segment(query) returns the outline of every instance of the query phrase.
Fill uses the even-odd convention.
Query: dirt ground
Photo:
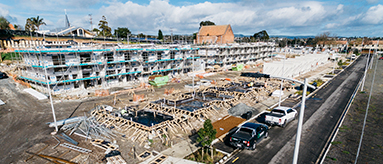
[[[31,155],[25,151],[44,154],[59,157],[66,160],[81,161],[88,161],[88,163],[95,163],[101,159],[103,152],[96,148],[91,150],[97,151],[99,155],[92,155],[93,153],[85,155],[60,147],[53,149],[57,142],[51,135],[55,128],[50,128],[44,123],[52,122],[52,113],[49,100],[43,100],[39,101],[21,90],[16,85],[10,78],[0,80],[0,99],[7,103],[4,105],[0,106],[0,145],[2,145],[0,152],[0,163],[40,163],[45,160],[35,157],[29,159]],[[82,116],[98,104],[114,105],[114,94],[106,97],[89,98],[85,100],[77,100],[63,101],[55,100],[54,106],[57,120],[68,118],[74,116]],[[166,97],[164,94],[165,89],[183,89],[185,84],[191,84],[191,77],[183,79],[181,83],[172,83],[166,86],[159,88],[155,88],[155,92],[149,92],[145,90],[136,91],[136,94],[143,94],[147,97],[149,101],[156,100],[160,97]],[[137,145],[129,140],[122,138],[116,139],[123,157],[130,163],[136,163],[140,161],[133,158],[132,149],[134,146],[138,154],[145,151],[146,149]],[[121,94],[116,96],[117,102],[115,105],[116,108],[127,106],[138,105],[140,110],[146,103],[146,102],[136,104],[132,102],[133,97],[126,94]],[[229,72],[231,71],[205,78],[215,80],[225,78],[232,78],[238,76],[240,72]],[[155,147],[151,147],[149,150],[161,151],[171,146],[161,144],[159,140],[153,140]],[[189,136],[182,134],[175,139],[173,144]],[[79,147],[90,147],[88,142],[80,142]],[[244,71],[258,71],[260,68],[251,68]],[[72,137],[77,141],[84,140],[75,136]],[[184,91],[188,91],[186,88]]]
[[[39,151],[43,154],[62,158],[68,160],[85,158],[89,161],[99,161],[100,156],[85,155],[78,157],[79,153],[74,151],[68,152],[66,148],[59,147],[52,149],[57,143],[52,137],[50,133],[54,131],[54,128],[49,128],[45,123],[53,121],[53,118],[49,100],[43,100],[39,101],[30,95],[22,91],[23,86],[17,86],[11,78],[0,79],[0,99],[7,104],[0,106],[0,145],[2,145],[0,152],[0,163],[40,163],[45,160],[35,157],[29,160],[30,155],[26,151],[35,153]],[[57,120],[68,118],[74,116],[81,116],[85,114],[94,107],[99,104],[114,105],[114,95],[103,97],[95,97],[84,100],[54,100],[54,106]],[[155,88],[155,92],[149,92],[145,90],[139,90],[134,93],[139,94],[144,94],[149,101],[157,100],[160,97],[167,97],[164,94],[165,89],[183,89],[183,92],[188,91],[184,89],[184,84],[191,84],[191,78],[187,78],[178,83],[173,83],[159,88]],[[147,101],[138,104],[132,102],[133,97],[126,94],[119,94],[115,97],[118,101],[115,105],[116,108],[127,106],[134,106],[139,105],[139,109],[146,105]],[[133,159],[133,154],[131,149],[134,143],[126,139],[119,138],[117,143],[122,148],[130,148],[127,150],[121,150],[123,156],[129,158]],[[239,72],[231,72],[223,74],[216,74],[215,76],[206,78],[209,79],[232,78],[238,76]],[[161,141],[153,140],[155,146],[155,150],[162,151],[171,145],[155,144]],[[137,145],[135,146],[137,154],[145,151],[146,149]],[[180,135],[173,144],[185,137],[189,137],[186,135]],[[80,142],[79,146],[87,147],[86,142]],[[71,136],[77,141],[83,139]],[[137,163],[139,160],[134,160],[130,163]],[[194,79],[198,82],[198,77]],[[97,152],[97,149],[92,150]]]
[[[343,164],[344,163],[354,163],[356,157],[366,111],[368,99],[370,92],[375,66],[376,59],[373,65],[374,67],[368,71],[368,75],[365,82],[364,92],[358,92],[336,137],[336,138],[332,144],[324,162],[325,163]],[[383,159],[383,130],[382,126],[383,122],[383,103],[382,99],[383,89],[383,61],[379,60],[370,102],[363,139],[361,146],[359,157],[357,163],[369,164],[376,163],[382,163]]]

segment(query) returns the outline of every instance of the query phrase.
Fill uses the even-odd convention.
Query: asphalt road
[[[298,162],[306,164],[315,163],[324,147],[327,140],[341,115],[355,88],[363,75],[366,61],[366,56],[361,56],[356,62],[341,73],[319,90],[311,97],[306,100],[306,104],[300,147]],[[244,164],[245,163],[284,163],[292,163],[294,150],[295,138],[297,127],[297,119],[289,124],[284,128],[273,126],[269,132],[269,137],[258,144],[255,151],[245,150],[241,151],[232,158],[228,163]],[[229,152],[233,151],[234,149],[222,143],[214,145],[219,149]],[[262,122],[261,117],[258,121]],[[297,108],[299,112],[300,106]]]

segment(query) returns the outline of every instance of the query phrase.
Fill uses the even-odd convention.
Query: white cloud
[[[373,6],[370,8],[368,10],[364,15],[362,19],[362,22],[369,24],[382,24],[383,22],[383,5],[378,4],[377,6]]]
[[[102,7],[99,12],[100,13],[95,20],[100,19],[102,15],[105,15],[110,24],[113,28],[120,26],[129,27],[134,33],[141,32],[145,32],[151,34],[155,34],[159,28],[166,33],[170,33],[170,27],[176,33],[190,33],[198,31],[200,21],[210,20],[218,24],[232,24],[234,32],[249,34],[253,34],[259,30],[270,28],[293,28],[297,26],[313,26],[318,25],[330,18],[336,16],[343,11],[343,5],[331,6],[326,6],[321,2],[312,1],[296,2],[289,2],[279,3],[271,7],[258,3],[215,3],[207,2],[182,6],[174,6],[167,1],[157,0],[152,0],[148,5],[142,5],[129,1],[124,3],[120,2],[111,2],[106,6]]]
[[[4,16],[4,17],[10,14],[9,13],[9,12],[6,8],[8,7],[6,5],[0,4],[0,16]]]
[[[68,16],[71,24],[78,27],[90,28],[89,18],[88,14],[93,14],[93,27],[97,27],[97,25],[102,16],[105,15],[109,24],[112,29],[119,27],[127,27],[134,33],[157,34],[159,28],[166,34],[170,34],[171,29],[176,34],[190,34],[198,31],[199,22],[209,20],[219,24],[231,24],[235,33],[242,34],[253,34],[261,30],[266,30],[272,34],[296,35],[317,34],[323,31],[339,30],[348,27],[375,25],[383,23],[383,5],[379,5],[371,6],[376,0],[359,1],[355,4],[341,4],[342,0],[335,0],[334,2],[320,0],[314,1],[284,0],[286,1],[274,0],[239,0],[230,1],[224,0],[220,3],[207,2],[199,3],[188,0],[185,0],[189,2],[176,2],[182,6],[173,5],[169,0],[151,0],[146,3],[136,3],[131,1],[113,0],[108,0],[104,1],[98,0],[16,0],[18,4],[24,4],[19,6],[5,6],[0,4],[0,14],[6,14],[9,18],[13,18],[19,20],[18,24],[25,24],[25,19],[39,15],[47,24],[47,29],[52,29],[64,26],[64,9],[67,9]]]

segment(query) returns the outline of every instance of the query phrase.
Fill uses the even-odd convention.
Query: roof
[[[275,109],[283,110],[287,110],[291,108],[289,107],[285,107],[282,106],[274,108]]]
[[[260,126],[265,126],[263,124],[259,124],[248,122],[244,124],[240,127],[248,127],[249,128],[256,129]]]
[[[211,25],[207,26],[202,26],[199,31],[198,35],[207,36],[207,35],[214,36],[221,35],[225,34],[225,33],[230,26],[231,25]]]
[[[226,132],[227,133],[234,128],[243,122],[246,121],[245,119],[233,116],[228,115],[222,118],[223,119],[217,120],[218,121],[212,123],[213,127],[217,132],[216,134],[216,138],[226,137],[225,136]]]
[[[11,24],[9,24],[10,31],[11,30],[15,30],[14,26]]]

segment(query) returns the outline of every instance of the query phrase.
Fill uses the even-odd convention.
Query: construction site
[[[9,158],[5,162],[28,163],[40,163],[44,162],[63,163],[161,163],[165,161],[192,162],[166,153],[186,141],[191,141],[190,152],[185,151],[183,157],[196,150],[192,148],[197,145],[195,138],[198,131],[207,119],[211,120],[217,132],[216,138],[223,140],[230,130],[272,106],[267,103],[290,97],[300,97],[296,93],[302,77],[318,78],[305,74],[317,70],[328,69],[332,64],[327,61],[328,53],[311,52],[317,56],[285,54],[286,62],[296,64],[284,69],[284,60],[272,53],[274,49],[273,43],[258,42],[254,43],[200,46],[182,45],[169,45],[137,44],[133,45],[55,42],[49,43],[39,43],[31,42],[30,46],[13,42],[7,44],[12,46],[21,59],[2,66],[2,72],[6,72],[10,78],[4,83],[10,87],[1,89],[9,98],[1,97],[5,101],[9,115],[2,116],[4,124],[14,121],[14,109],[29,109],[31,117],[29,121],[39,135],[30,135],[28,130],[16,135],[34,136],[33,142],[27,142],[18,146],[24,150],[17,158]],[[48,134],[57,126],[52,120],[51,108],[56,110],[58,132],[53,135]],[[13,104],[11,99],[24,97],[25,103]],[[293,79],[281,81],[281,76]],[[17,123],[18,129],[24,125]]]

